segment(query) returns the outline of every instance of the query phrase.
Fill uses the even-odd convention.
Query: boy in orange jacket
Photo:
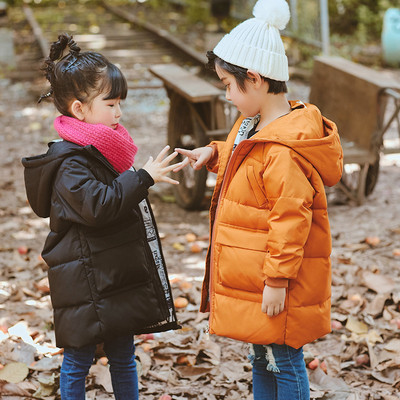
[[[224,36],[212,52],[208,52],[209,63],[226,87],[226,98],[234,103],[242,115],[236,123],[225,142],[215,141],[204,147],[191,150],[175,149],[186,157],[184,164],[199,170],[203,165],[218,175],[210,210],[211,241],[206,260],[206,269],[202,295],[201,312],[210,311],[210,333],[228,337],[251,343],[250,358],[253,364],[253,390],[255,399],[304,400],[309,399],[309,384],[302,351],[302,346],[330,332],[331,266],[330,262],[331,240],[324,185],[332,186],[338,182],[342,173],[342,151],[336,125],[322,116],[316,106],[286,99],[288,72],[288,63],[279,31],[285,27],[290,17],[289,8],[285,0],[258,0],[253,11],[255,18],[245,21]]]

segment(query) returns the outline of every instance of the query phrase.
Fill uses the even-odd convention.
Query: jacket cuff
[[[141,182],[148,188],[154,185],[155,182],[154,181],[150,174],[145,170],[143,169],[138,169],[137,172],[139,176]]]
[[[206,167],[208,170],[213,172],[212,170],[214,169],[218,160],[217,153],[218,155],[218,146],[216,143],[212,142],[206,146],[212,149],[212,154],[209,160],[206,165]]]
[[[267,277],[264,282],[267,286],[275,288],[287,288],[289,280],[285,278],[273,278]]]

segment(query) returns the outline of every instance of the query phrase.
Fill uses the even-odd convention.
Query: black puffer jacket
[[[36,157],[24,158],[22,162],[25,168],[25,182],[28,199],[34,212],[41,217],[50,217],[50,233],[45,243],[42,255],[49,267],[49,278],[57,345],[61,347],[79,347],[89,344],[98,343],[118,335],[145,333],[179,328],[177,322],[168,279],[161,280],[160,275],[167,276],[164,259],[161,272],[157,267],[148,244],[139,203],[148,196],[148,187],[155,183],[146,171],[127,171],[119,175],[94,146],[82,147],[66,141],[51,143],[48,153]],[[152,216],[149,204],[148,209]]]

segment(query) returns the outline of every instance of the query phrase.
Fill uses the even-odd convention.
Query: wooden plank
[[[340,136],[355,144],[359,148],[370,151],[373,140],[373,136],[379,130],[377,116],[379,103],[378,94],[386,87],[400,88],[400,82],[394,80],[384,74],[369,68],[338,57],[329,57],[325,56],[315,58],[314,68],[311,83],[310,102],[318,106],[323,114],[337,124]]]
[[[329,65],[332,68],[336,69],[336,70],[349,75],[356,79],[360,79],[365,81],[369,83],[379,89],[387,88],[388,87],[400,89],[400,81],[396,81],[390,76],[381,71],[373,69],[369,67],[351,61],[340,57],[320,56],[315,58],[316,61]]]
[[[195,61],[203,66],[207,63],[207,58],[205,54],[202,54],[193,49],[189,46],[178,39],[165,30],[157,28],[153,23],[146,22],[132,14],[123,9],[117,7],[110,4],[105,0],[103,0],[102,3],[104,7],[113,13],[121,18],[145,29],[155,34],[160,38],[163,39],[181,51]]]
[[[33,31],[33,33],[35,37],[39,44],[41,51],[43,57],[46,58],[48,57],[50,49],[49,43],[47,41],[44,36],[41,28],[35,18],[32,10],[29,6],[25,5],[23,7],[24,13]]]
[[[150,70],[153,74],[163,81],[166,86],[172,90],[178,93],[192,103],[205,102],[210,101],[224,93],[209,83],[175,64],[159,64],[151,67]]]

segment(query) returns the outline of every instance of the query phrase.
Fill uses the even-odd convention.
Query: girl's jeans
[[[115,398],[118,400],[138,400],[139,396],[138,389],[138,381],[134,351],[135,351],[133,336],[129,336],[119,337],[104,343],[104,350],[109,360],[112,383]],[[96,346],[90,345],[78,349],[64,348],[64,357],[61,369],[60,384],[61,396],[62,400],[85,400],[85,379],[93,362]]]
[[[249,358],[253,365],[253,392],[254,400],[310,400],[310,394],[309,383],[302,348],[296,349],[286,345],[280,345],[272,344],[267,346],[259,345],[250,345],[250,354]]]

